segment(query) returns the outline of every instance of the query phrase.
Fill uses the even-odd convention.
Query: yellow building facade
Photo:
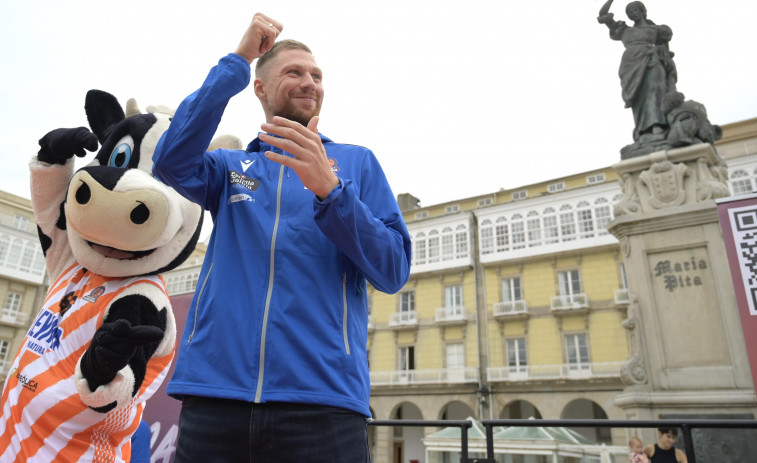
[[[549,419],[626,418],[614,399],[622,392],[631,348],[627,318],[629,298],[622,255],[617,239],[607,232],[607,225],[614,219],[613,206],[622,195],[617,172],[608,167],[518,188],[421,208],[419,200],[407,194],[398,197],[413,243],[413,261],[410,280],[398,294],[390,295],[371,290],[371,322],[368,341],[372,386],[371,404],[375,419],[486,419],[535,417]],[[757,118],[724,126],[724,137],[715,144],[728,163],[733,195],[757,192]],[[386,429],[372,429],[374,461],[389,462],[425,460],[421,438],[435,429],[406,428]],[[625,430],[582,429],[586,436],[601,443],[626,445]]]
[[[0,304],[2,304],[0,311],[0,379],[4,382],[14,357],[19,348],[29,326],[40,307],[46,292],[46,275],[43,252],[40,245],[30,199],[0,191]]]

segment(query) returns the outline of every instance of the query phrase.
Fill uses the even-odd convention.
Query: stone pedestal
[[[725,164],[711,144],[699,144],[624,160],[613,166],[622,179],[623,196],[615,205],[615,220],[609,224],[609,231],[620,240],[631,299],[625,324],[631,341],[631,355],[620,372],[626,388],[615,400],[628,419],[658,419],[664,416],[681,415],[756,416],[757,403],[722,235],[714,199],[729,195]],[[656,432],[644,431],[645,442],[656,442]]]

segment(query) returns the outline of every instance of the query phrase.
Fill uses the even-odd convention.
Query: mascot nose
[[[163,231],[169,214],[169,203],[162,193],[149,189],[137,189],[118,191],[117,186],[111,189],[98,182],[89,171],[78,171],[71,181],[66,204],[66,213],[67,223],[85,240],[122,250],[135,251],[151,249]]]

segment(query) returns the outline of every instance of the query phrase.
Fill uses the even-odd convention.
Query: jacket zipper
[[[274,280],[274,265],[275,247],[280,217],[282,186],[285,167],[281,164],[277,188],[276,212],[271,241],[271,246],[269,268],[269,279],[265,304],[261,333],[258,379],[254,402],[259,403],[262,395],[262,388],[265,369],[264,363],[268,316],[270,307]]]
[[[199,306],[205,287],[207,283],[213,267],[214,263],[211,264],[202,285],[197,297],[195,308],[193,327],[192,331],[188,337],[187,342],[187,346],[189,346],[191,342],[196,331],[197,325]]]
[[[347,277],[346,273],[343,273],[343,336],[345,348],[347,355],[351,355],[350,352],[348,330],[348,314],[347,291]]]

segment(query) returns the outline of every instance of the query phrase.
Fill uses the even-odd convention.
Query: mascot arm
[[[155,377],[150,372],[152,362],[169,364],[175,342],[175,325],[168,297],[153,284],[142,283],[123,292],[111,304],[107,310],[101,326],[97,329],[89,346],[81,358],[76,371],[77,388],[84,403],[96,411],[105,412],[124,406],[139,394],[146,377]]]
[[[97,137],[84,127],[73,129],[55,129],[39,140],[40,148],[38,155],[30,161],[31,181],[31,197],[41,245],[45,256],[49,279],[54,282],[57,277],[72,261],[72,255],[68,245],[65,216],[63,212],[64,202],[74,168],[74,156],[84,156],[85,149],[91,151],[97,149]]]

